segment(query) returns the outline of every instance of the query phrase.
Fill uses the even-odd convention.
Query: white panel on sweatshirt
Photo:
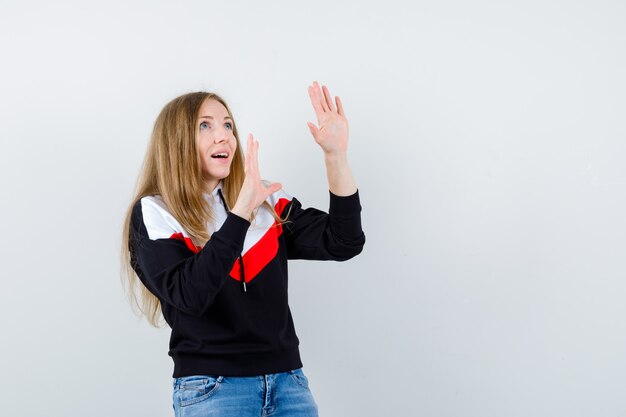
[[[187,237],[189,236],[183,229],[179,222],[168,211],[165,203],[160,196],[146,196],[141,199],[142,216],[148,235],[151,240],[170,238],[174,233],[181,232]]]
[[[168,210],[166,205],[160,195],[142,197],[141,202],[143,218],[150,240],[169,238],[175,233],[182,233],[184,237],[191,237]],[[250,226],[246,235],[242,252],[242,256],[258,242],[274,224],[274,217],[266,208],[261,206],[255,210],[255,218]],[[227,217],[228,213],[227,209],[223,204],[217,192],[222,186],[221,181],[211,194],[204,193],[203,196],[213,209],[213,214],[215,221],[214,225],[207,223],[207,230],[211,233],[220,229]],[[274,208],[280,199],[291,201],[292,197],[281,189],[268,197],[266,201]]]

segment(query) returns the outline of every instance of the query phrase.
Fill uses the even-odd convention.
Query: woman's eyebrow
[[[200,116],[200,118],[204,118],[213,119],[215,118],[212,116]],[[229,116],[225,116],[227,117],[224,117],[224,120],[228,119],[232,120],[233,119]]]

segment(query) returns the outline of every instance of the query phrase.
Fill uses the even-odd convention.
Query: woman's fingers
[[[249,178],[256,182],[260,182],[260,175],[259,170],[258,155],[259,141],[250,133],[248,138],[247,157],[247,164],[249,168],[249,172],[245,173],[251,177]]]
[[[246,187],[248,191],[255,201],[255,208],[268,198],[269,196],[282,188],[282,184],[278,183],[272,183],[266,186],[265,186],[261,180],[259,169],[258,155],[259,141],[254,138],[252,134],[248,135],[245,166],[246,164],[246,170],[244,184],[248,184]]]
[[[258,141],[252,136],[251,132],[248,136],[246,152],[246,166],[250,169],[256,169],[258,166],[257,158],[258,152],[257,153],[258,145]]]
[[[244,218],[249,218],[251,212],[260,206],[269,196],[282,188],[281,183],[272,183],[267,186],[261,181],[259,170],[258,155],[259,141],[255,139],[250,132],[247,139],[247,147],[245,153],[245,176],[243,184],[235,205],[233,212]]]
[[[311,102],[318,117],[324,112],[324,110],[317,96],[314,86],[308,86],[308,91]]]
[[[254,139],[253,138],[252,149],[252,163],[256,176],[260,179],[259,171],[258,156],[258,150],[259,144],[258,140]]]
[[[332,98],[328,89],[325,85],[323,86],[322,87],[323,91],[325,100],[328,107],[332,112],[336,112],[336,109],[333,102]]]
[[[338,97],[334,97],[337,102],[337,107],[335,104],[327,86],[323,85],[321,88],[317,81],[314,81],[312,86],[308,86],[308,93],[315,111],[319,118],[322,113],[327,112],[337,112],[343,116],[343,108]]]
[[[251,154],[253,139],[253,137],[251,133],[248,136],[247,140],[246,149],[246,159],[249,159]]]
[[[339,97],[340,96],[336,96],[336,98],[338,114],[345,117],[345,115],[342,103]]]
[[[282,188],[282,184],[278,183],[272,183],[266,186],[262,183],[259,169],[258,156],[259,141],[255,140],[253,145],[254,155],[254,171],[256,175],[257,184],[259,184],[263,197],[260,201],[264,201],[269,196]]]
[[[314,83],[314,88],[316,96],[317,101],[319,102],[324,112],[330,111],[329,110],[328,104],[327,104],[322,91],[319,85],[316,80]]]
[[[329,109],[319,85],[315,80],[310,88],[312,92],[313,96],[312,101],[314,101],[314,107],[316,107],[316,111],[318,115],[318,117],[325,112],[329,111]]]

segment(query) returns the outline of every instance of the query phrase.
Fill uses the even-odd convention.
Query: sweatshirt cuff
[[[243,248],[243,244],[246,234],[251,223],[247,220],[231,212],[229,212],[226,219],[220,229],[215,232],[212,236],[218,236],[225,240],[235,244],[241,248]]]
[[[334,194],[329,190],[330,198],[329,214],[335,216],[340,216],[340,217],[353,215],[356,213],[360,213],[361,209],[359,194],[358,189],[354,194],[347,196],[338,196]]]

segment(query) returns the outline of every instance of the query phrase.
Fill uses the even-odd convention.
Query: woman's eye
[[[230,123],[226,123],[226,124],[231,131],[233,128],[232,124]]]
[[[208,123],[206,122],[202,122],[199,127],[201,128],[199,129],[204,129],[208,128]]]

